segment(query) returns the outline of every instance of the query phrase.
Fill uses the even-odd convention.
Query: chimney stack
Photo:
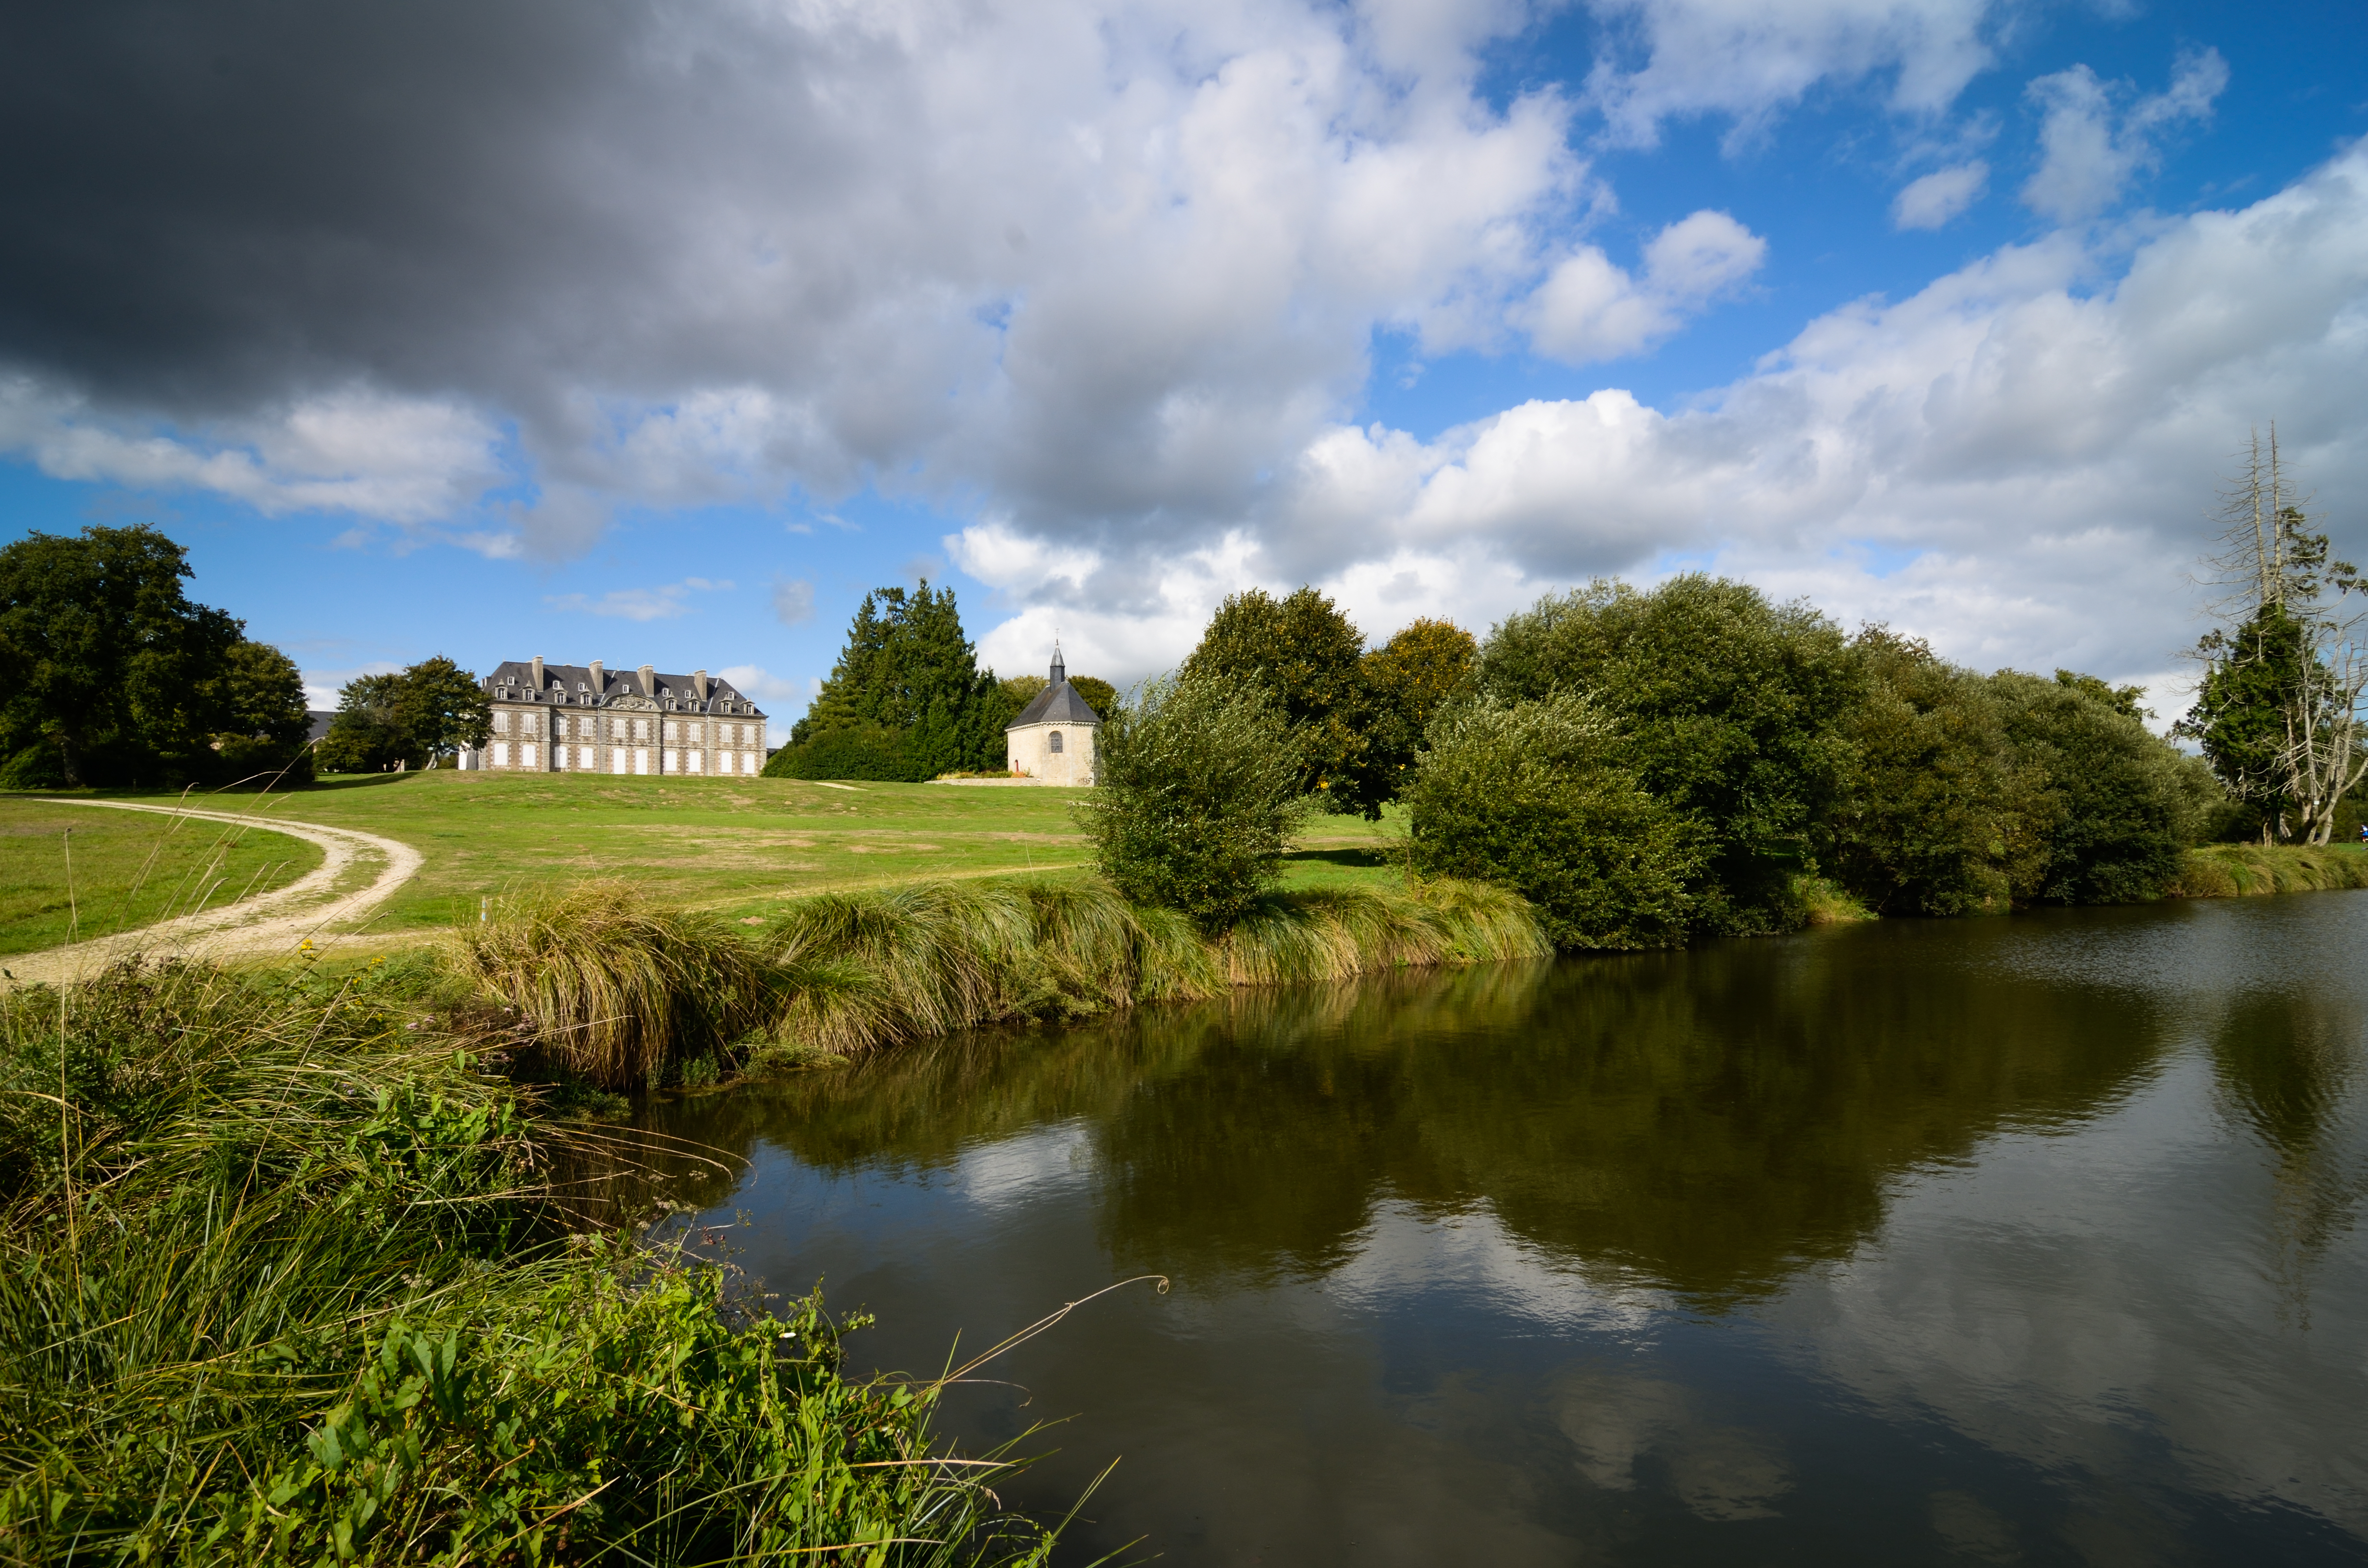
[[[643,696],[653,699],[657,696],[653,665],[645,664],[639,666],[639,672]]]
[[[605,696],[605,676],[603,661],[594,660],[588,664],[593,700],[596,705],[599,704]]]
[[[541,698],[544,687],[544,661],[541,655],[535,655],[531,662],[532,679],[538,701]]]
[[[702,704],[708,699],[709,685],[707,673],[703,668],[695,672],[693,676],[694,689],[697,697]]]

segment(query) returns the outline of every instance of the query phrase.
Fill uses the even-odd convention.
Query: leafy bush
[[[2154,899],[2178,884],[2185,846],[2214,833],[2228,812],[2225,796],[2205,765],[2147,732],[2137,715],[2135,688],[2112,689],[2096,678],[2059,670],[2053,681],[2008,670],[1985,678],[1939,661],[1923,644],[1873,628],[1854,642],[1869,683],[1846,728],[1851,757],[1825,857],[1839,881],[1875,911],[1955,915],[2031,903],[2100,903]]]
[[[1701,852],[1689,883],[1693,925],[1707,933],[1747,934],[1793,928],[1802,916],[1793,891],[1812,855],[1815,831],[1832,805],[1847,750],[1838,730],[1856,694],[1859,671],[1839,628],[1805,604],[1773,605],[1748,585],[1687,574],[1648,593],[1603,580],[1564,596],[1550,596],[1497,627],[1482,646],[1475,680],[1478,690],[1507,704],[1570,692],[1590,698],[1623,739],[1622,757],[1645,792],[1694,823]]]
[[[933,776],[913,751],[905,735],[871,723],[853,723],[841,728],[815,730],[806,740],[779,749],[763,770],[766,777],[809,779],[855,779],[887,782],[921,782]]]
[[[1585,699],[1559,695],[1508,704],[1486,699],[1453,710],[1437,722],[1409,791],[1415,864],[1428,874],[1480,880],[1514,890],[1537,908],[1552,938],[1562,948],[1627,949],[1673,945],[1684,939],[1694,909],[1689,888],[1705,854],[1699,826],[1648,794],[1624,762],[1627,745],[1614,725]]]
[[[2017,895],[2029,900],[2065,903],[2109,903],[2155,899],[2178,883],[2184,850],[2206,824],[2217,790],[2203,766],[2147,732],[2138,720],[2066,676],[2054,681],[2009,671],[1990,678],[2018,767],[2032,777],[2047,802],[2038,854],[2018,878]]]
[[[1937,659],[1924,643],[1873,627],[1853,641],[1868,676],[1867,689],[1844,727],[1851,749],[1822,859],[1837,880],[1873,912],[1949,915],[2008,909],[2013,891],[2009,861],[2033,836],[2009,798],[2029,793],[2012,771],[2000,706],[1984,678]]]
[[[1303,759],[1299,739],[1261,689],[1190,675],[1145,687],[1136,707],[1109,715],[1097,745],[1100,786],[1074,812],[1094,845],[1102,872],[1130,900],[1180,911],[1205,930],[1229,926],[1280,874],[1282,849],[1310,808],[1300,793]]]

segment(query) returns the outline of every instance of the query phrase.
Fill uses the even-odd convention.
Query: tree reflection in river
[[[2332,1240],[2351,1228],[2368,1188],[2368,1173],[2344,1138],[2342,1123],[2359,1074],[2363,1018],[2359,1000],[2348,988],[2328,987],[2302,991],[2252,992],[2237,998],[2214,1032],[2210,1048],[2224,1113],[2259,1139],[2272,1161],[2275,1193],[2271,1269],[2286,1310],[2307,1324],[2309,1287],[2315,1266]]]
[[[1208,1006],[1149,1009],[1089,1028],[985,1033],[756,1090],[653,1108],[647,1125],[746,1153],[762,1138],[824,1169],[950,1169],[966,1149],[1055,1122],[1081,1126],[1099,1180],[1099,1231],[1118,1268],[1168,1272],[1187,1290],[1326,1271],[1352,1256],[1377,1204],[1394,1200],[1432,1217],[1486,1205],[1510,1233],[1559,1265],[1669,1290],[1713,1312],[1773,1290],[1804,1264],[1844,1256],[1877,1228],[1890,1187],[1912,1169],[1959,1159],[1999,1129],[2077,1119],[2117,1100],[2160,1055],[2168,1029],[2161,1005],[2142,987],[2113,988],[2000,971],[1959,938],[1936,947],[1905,923],[1799,940],[1401,977],[1390,983],[1246,994]]]

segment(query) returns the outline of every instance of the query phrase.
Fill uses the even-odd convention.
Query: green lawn
[[[768,778],[700,779],[603,775],[512,775],[436,771],[337,778],[256,803],[260,814],[358,829],[405,841],[426,855],[423,871],[387,904],[374,928],[391,935],[442,928],[476,910],[479,899],[539,884],[619,876],[666,900],[759,926],[784,900],[821,890],[951,876],[1083,872],[1090,852],[1068,816],[1082,790],[866,783],[847,788]],[[1326,885],[1397,877],[1392,851],[1403,834],[1401,823],[1317,816],[1288,867],[1288,885]]]
[[[318,846],[280,835],[199,821],[42,802],[37,798],[0,796],[0,955],[27,952],[132,927],[284,885],[317,867],[324,857]]]

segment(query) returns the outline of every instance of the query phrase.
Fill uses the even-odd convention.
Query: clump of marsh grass
[[[661,1081],[675,1063],[707,1056],[728,1058],[734,1045],[775,1014],[773,970],[755,949],[711,915],[657,905],[626,882],[600,881],[504,900],[490,920],[461,927],[454,961],[460,975],[484,998],[512,1009],[532,1033],[532,1049],[564,1074],[609,1088],[637,1088]]]

